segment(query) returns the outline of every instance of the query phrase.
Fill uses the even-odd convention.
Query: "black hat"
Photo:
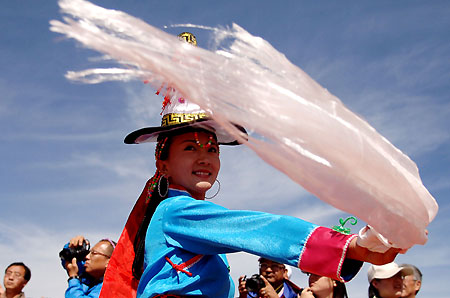
[[[238,145],[236,138],[231,135],[216,122],[209,117],[198,105],[191,103],[184,99],[181,98],[169,103],[164,109],[161,122],[161,126],[142,128],[132,132],[125,137],[124,142],[127,144],[138,144],[148,142],[156,142],[159,134],[165,133],[189,126],[201,128],[212,132],[216,135],[218,143],[224,145]],[[245,129],[238,125],[234,125],[242,132],[246,133]]]

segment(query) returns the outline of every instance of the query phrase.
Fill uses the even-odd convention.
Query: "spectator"
[[[85,259],[84,269],[83,274],[78,266],[77,261],[84,261],[73,258],[71,263],[66,262],[65,267],[69,276],[68,283],[68,287],[65,293],[65,298],[80,298],[85,297],[94,298],[98,298],[103,282],[103,277],[116,244],[115,242],[108,239],[102,239],[91,248]],[[81,247],[85,241],[89,245],[89,241],[82,236],[76,236],[69,241],[69,248]]]
[[[348,298],[345,284],[343,282],[337,281],[327,277],[308,273],[309,277],[309,287],[304,289],[303,290],[299,298]]]
[[[0,298],[25,298],[25,294],[22,291],[25,286],[31,278],[31,272],[29,268],[25,264],[21,262],[16,262],[11,264],[6,268],[5,273],[4,280],[4,284],[5,290],[0,285]]]
[[[240,294],[239,298],[250,298],[254,297],[275,298],[281,297],[288,298],[296,298],[301,291],[301,289],[289,280],[289,271],[284,264],[279,263],[263,258],[259,258],[259,274],[266,285],[260,289],[259,293],[247,292],[245,276],[241,276],[239,279],[239,285],[238,289]]]
[[[405,275],[403,281],[403,285],[402,298],[415,298],[421,287],[422,278],[422,274],[420,270],[415,266],[410,264],[402,264],[401,267],[410,268],[413,272],[413,274]]]
[[[384,265],[379,266],[375,265],[371,265],[368,271],[368,280],[370,284],[369,289],[369,298],[397,298],[401,297],[403,288],[403,276],[412,274],[412,269],[405,267],[399,267],[396,263],[392,262]]]

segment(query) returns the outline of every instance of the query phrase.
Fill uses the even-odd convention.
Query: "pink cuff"
[[[308,238],[300,255],[298,267],[303,271],[329,277],[333,279],[345,282],[353,278],[359,270],[362,265],[362,262],[351,262],[351,266],[355,268],[346,268],[344,276],[342,276],[343,266],[348,246],[351,240],[358,235],[346,235],[324,227],[316,227],[311,233]]]

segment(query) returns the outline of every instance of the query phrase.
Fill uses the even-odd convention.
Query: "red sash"
[[[133,277],[132,270],[132,266],[135,255],[133,243],[137,232],[145,214],[148,201],[147,199],[148,195],[149,185],[152,179],[150,179],[146,184],[139,198],[131,211],[124,229],[116,246],[109,262],[105,274],[102,288],[99,298],[106,298],[114,297],[121,298],[135,298],[139,281]]]

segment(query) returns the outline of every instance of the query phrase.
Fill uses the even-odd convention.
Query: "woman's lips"
[[[200,177],[207,177],[211,176],[211,173],[208,171],[203,170],[199,170],[197,171],[193,171],[193,174]]]

